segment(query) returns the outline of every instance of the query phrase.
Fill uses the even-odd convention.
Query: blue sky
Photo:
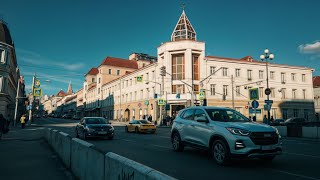
[[[169,41],[173,30],[181,13],[181,0],[163,0],[159,1],[151,0],[97,0],[93,1],[85,0],[56,0],[52,1],[34,0],[0,0],[0,14],[8,24],[16,47],[18,64],[25,78],[28,89],[31,85],[31,77],[34,71],[42,81],[41,85],[45,94],[56,94],[59,89],[67,90],[68,83],[72,81],[74,91],[82,87],[83,76],[92,67],[97,67],[105,57],[110,56],[122,58],[127,58],[131,52],[139,52],[156,55],[157,47],[163,42]],[[233,58],[241,58],[251,54],[256,60],[267,46],[275,55],[275,63],[312,67],[315,69],[314,75],[320,75],[320,31],[319,14],[320,0],[314,0],[213,0],[186,0],[186,13],[197,33],[198,40],[206,42],[206,55],[219,56]],[[50,79],[50,84],[44,81]]]

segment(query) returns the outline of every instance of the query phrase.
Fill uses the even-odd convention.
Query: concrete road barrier
[[[96,148],[95,146],[91,146],[88,150],[87,168],[87,172],[85,174],[85,180],[101,180],[105,179],[105,161],[104,152],[101,151],[97,149]]]
[[[51,132],[52,128],[46,128],[44,129],[45,133],[44,131],[45,137],[45,138],[49,143],[50,134],[50,130]]]
[[[94,145],[92,144],[87,142],[79,139],[77,138],[72,138],[71,145],[71,169],[75,176],[80,179],[83,180],[85,180],[89,175],[87,174],[89,168],[96,168],[95,164],[88,164],[89,160],[88,161],[90,149],[90,147]]]
[[[273,126],[278,129],[280,135],[284,137],[288,136],[287,135],[287,127],[285,126]]]
[[[318,129],[320,128],[316,127],[302,127],[302,137],[311,138],[318,138]]]
[[[59,144],[58,139],[58,132],[60,131],[56,130],[52,130],[52,135],[51,133],[52,137],[51,135],[52,145],[53,148],[57,153],[58,151]]]
[[[62,160],[66,167],[70,168],[71,166],[71,137],[67,134],[63,132],[59,132],[58,141],[59,139],[59,144],[58,151],[57,151]]]
[[[113,179],[140,180],[147,180],[151,179],[164,180],[175,179],[171,177],[153,169],[149,167],[143,165],[134,161],[121,156],[111,152],[110,152],[105,155],[105,180]]]

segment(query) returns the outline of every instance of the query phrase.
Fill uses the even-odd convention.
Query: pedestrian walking
[[[23,130],[25,127],[25,121],[26,123],[25,119],[26,119],[25,115],[22,115],[20,119],[21,127]]]
[[[256,121],[256,116],[253,116],[253,119],[252,119],[255,123]]]
[[[249,118],[251,122],[252,120],[251,116],[250,115]]]
[[[4,135],[6,121],[2,114],[0,114],[0,140],[1,140],[3,133]]]
[[[266,116],[267,115],[264,115],[263,122],[264,124],[268,124],[268,120]]]
[[[274,120],[273,116],[271,116],[270,120],[273,124]]]

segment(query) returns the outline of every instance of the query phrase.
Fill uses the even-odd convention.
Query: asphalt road
[[[253,180],[288,179],[292,180],[299,179],[309,179],[313,180],[320,179],[320,141],[300,139],[290,139],[284,138],[283,143],[284,153],[276,158],[272,163],[267,163],[257,160],[234,160],[231,166],[219,166],[214,163],[213,159],[209,156],[207,151],[197,150],[198,149],[187,148],[182,152],[174,152],[171,147],[170,136],[170,128],[158,128],[156,134],[144,134],[126,133],[124,127],[115,126],[115,137],[113,140],[97,139],[87,140],[100,149],[106,152],[113,152],[148,166],[178,179],[189,180],[199,179],[203,180],[210,179],[255,179]],[[51,127],[69,134],[73,137],[75,137],[74,125],[79,121],[73,120],[68,120],[48,118],[46,119],[38,119],[36,123],[43,126]]]

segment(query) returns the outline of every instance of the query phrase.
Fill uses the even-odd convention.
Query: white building
[[[90,71],[86,76],[86,81],[84,84],[84,101],[86,102],[85,109],[96,109],[95,113],[90,115],[100,116],[105,115],[111,119],[117,119],[128,120],[135,116],[135,118],[141,118],[146,114],[159,118],[162,108],[156,104],[159,98],[166,100],[169,108],[166,113],[173,116],[181,109],[194,104],[199,98],[197,95],[201,89],[205,91],[207,105],[214,106],[223,106],[232,108],[234,103],[234,108],[247,116],[252,115],[252,111],[249,111],[250,107],[246,107],[250,101],[248,90],[251,88],[259,88],[259,101],[260,105],[257,111],[257,120],[262,122],[262,117],[268,113],[263,108],[264,102],[267,98],[264,92],[266,88],[266,63],[253,60],[250,55],[240,59],[228,58],[213,56],[205,56],[205,43],[197,40],[196,32],[187,17],[184,11],[183,11],[171,36],[171,41],[162,44],[158,47],[157,56],[158,61],[140,66],[141,62],[134,60],[114,60],[113,68],[103,69],[104,65],[111,65],[109,64],[101,64],[98,69]],[[309,120],[313,120],[315,116],[313,102],[312,75],[313,69],[302,67],[269,63],[269,86],[271,90],[270,98],[273,102],[271,111],[271,115],[275,118],[304,117]],[[165,67],[166,72],[165,76],[160,76],[162,67]],[[116,75],[109,73],[118,68],[118,73]],[[143,82],[136,81],[143,75]],[[128,68],[125,72],[119,69],[119,68]],[[154,94],[162,94],[161,97],[155,97]],[[104,77],[108,77],[106,80],[99,80]],[[235,95],[232,99],[232,91]]]
[[[320,118],[320,76],[317,76],[313,77],[313,85],[314,91],[315,111],[317,114],[317,119],[319,122]]]

